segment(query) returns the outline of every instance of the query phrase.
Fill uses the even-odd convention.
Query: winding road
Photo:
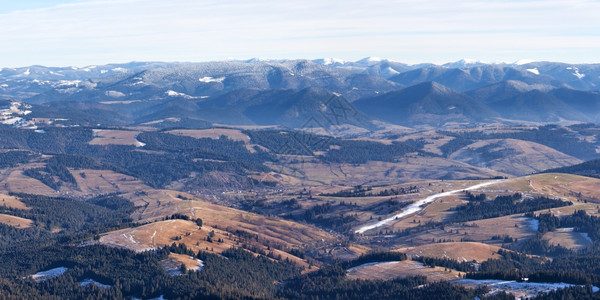
[[[399,213],[393,216],[370,225],[366,225],[356,230],[355,233],[363,233],[367,231],[387,224],[393,221],[415,213],[424,209],[424,205],[428,204],[434,201],[435,199],[448,196],[461,191],[473,190],[494,184],[502,182],[504,180],[494,180],[478,184],[465,188],[449,191],[431,195],[423,199],[417,201],[411,204],[405,208]]]

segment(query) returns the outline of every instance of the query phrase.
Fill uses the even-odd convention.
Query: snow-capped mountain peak
[[[346,63],[344,60],[336,58],[320,58],[322,59],[317,59],[313,60],[313,62],[324,65],[342,65]]]
[[[521,59],[519,60],[514,62],[513,64],[516,65],[523,65],[535,62],[535,60],[527,59]]]
[[[450,62],[442,65],[445,67],[455,68],[459,68],[474,67],[488,64],[488,62],[481,61],[473,59],[462,59],[455,62]]]
[[[383,61],[384,60],[378,57],[374,57],[370,56],[362,59],[356,62],[356,63],[367,64],[375,64],[379,63]]]

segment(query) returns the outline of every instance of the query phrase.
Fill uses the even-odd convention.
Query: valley
[[[48,82],[32,91],[28,76],[14,88],[16,77],[0,70],[0,78],[6,83],[0,139],[0,261],[8,267],[0,273],[0,287],[46,298],[86,294],[120,298],[310,298],[319,295],[378,298],[380,291],[393,290],[395,296],[451,294],[469,298],[503,299],[504,291],[518,297],[550,297],[555,290],[594,296],[600,283],[600,268],[587,262],[597,260],[600,222],[600,144],[597,120],[595,81],[588,76],[568,84],[543,63],[524,65],[482,65],[474,67],[429,66],[421,67],[387,63],[403,70],[385,77],[373,71],[385,63],[333,67],[310,60],[184,64],[141,63],[122,67],[127,71],[86,78],[82,70],[51,69],[81,81],[61,82],[42,67],[31,71]],[[579,71],[595,75],[596,65],[579,66]],[[43,275],[49,270],[61,270],[60,274]],[[526,70],[536,67],[541,75]]]
[[[447,145],[469,131],[439,132],[423,135],[421,142],[406,145],[414,148],[389,159],[379,151],[387,151],[410,139],[382,143],[379,139],[363,140],[328,139],[325,144],[316,143],[313,154],[301,147],[282,150],[273,146],[273,141],[279,139],[284,143],[315,140],[321,138],[304,133],[289,140],[290,132],[260,129],[249,131],[233,129],[178,129],[161,132],[137,127],[106,130],[75,129],[81,140],[65,140],[66,144],[52,146],[59,152],[37,152],[34,145],[24,144],[21,151],[29,151],[27,158],[4,169],[0,185],[4,210],[0,216],[0,223],[21,230],[32,229],[46,231],[43,236],[64,235],[71,231],[68,223],[44,223],[26,211],[38,211],[38,205],[27,202],[31,194],[47,197],[66,197],[126,213],[130,221],[113,230],[102,230],[93,236],[80,235],[78,243],[87,247],[102,245],[141,253],[184,244],[186,251],[220,254],[238,247],[273,260],[291,262],[303,273],[311,274],[335,261],[354,260],[374,251],[394,251],[408,254],[409,261],[369,264],[348,269],[348,280],[372,278],[388,280],[424,275],[431,282],[446,281],[469,285],[460,281],[472,270],[465,266],[454,268],[443,264],[430,268],[421,259],[431,258],[453,261],[457,264],[483,263],[489,260],[505,260],[504,251],[522,252],[538,234],[536,214],[550,213],[559,217],[582,211],[591,216],[599,216],[598,179],[561,173],[554,173],[519,176],[521,165],[532,169],[575,164],[581,161],[575,158],[565,161],[566,154],[529,141],[497,138],[499,133],[519,134],[518,127],[493,132],[475,145],[521,145],[520,156],[503,161],[503,168],[517,173],[503,172],[502,168],[475,166],[455,159],[472,156],[464,153],[478,146],[456,147],[455,152],[448,152]],[[165,158],[176,150],[191,163],[192,170],[179,169],[174,181],[157,181],[136,168],[136,159]],[[590,233],[567,227],[546,232],[538,238],[550,246],[576,250],[593,247]],[[510,208],[490,205],[485,215],[461,214],[461,208],[474,203],[469,197],[486,194],[487,202],[510,195],[520,195]],[[247,165],[241,169],[223,167],[244,156],[263,162],[268,168]],[[114,165],[115,159],[100,150],[103,146],[134,159],[126,164]],[[174,275],[175,265],[182,263],[192,270],[195,263],[173,256],[163,268]],[[357,161],[353,154],[345,154],[343,150],[361,151],[361,147],[371,150],[366,161]],[[70,129],[57,131],[47,128],[45,134],[73,135]],[[5,129],[4,137],[21,133],[22,129]],[[169,162],[154,161],[154,171],[166,167]],[[214,147],[226,147],[230,152],[211,152]],[[500,158],[482,155],[480,159],[492,162]],[[428,143],[429,136],[443,143]],[[26,236],[14,239],[18,242],[28,241]],[[5,150],[4,157],[17,150]],[[415,138],[417,133],[408,133],[406,137]],[[91,278],[110,285],[110,281]]]

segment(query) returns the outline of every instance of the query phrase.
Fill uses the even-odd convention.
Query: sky
[[[14,67],[34,65],[57,66],[78,66],[135,61],[190,61],[194,62],[249,58],[296,59],[337,58],[352,61],[371,56],[409,63],[444,63],[466,58],[489,62],[512,62],[522,59],[576,63],[600,63],[600,0],[464,0],[334,1],[312,0],[295,1],[259,0],[247,1],[215,0],[0,0],[0,67]]]

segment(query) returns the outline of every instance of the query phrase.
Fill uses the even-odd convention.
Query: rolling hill
[[[558,166],[567,166],[579,163],[582,161],[543,145],[532,142],[512,139],[490,139],[476,142],[466,146],[448,156],[452,159],[461,161],[476,166],[488,168],[501,172],[519,176],[534,173]]]

